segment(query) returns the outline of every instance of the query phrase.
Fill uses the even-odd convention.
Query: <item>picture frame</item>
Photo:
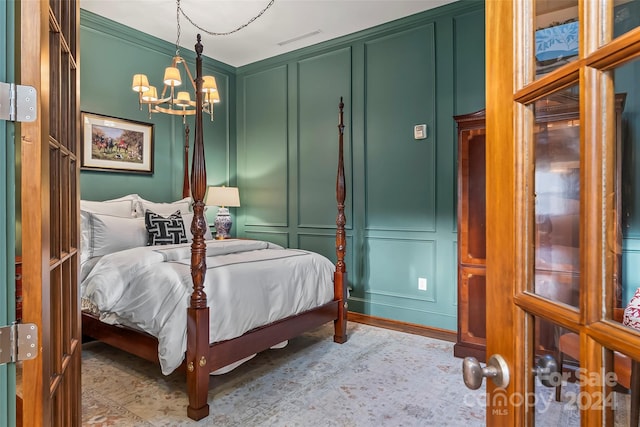
[[[153,174],[154,130],[154,124],[86,112],[81,112],[82,123],[81,154],[81,170],[90,170],[110,172],[137,173],[142,174]]]
[[[579,22],[574,18],[561,23],[555,22],[547,27],[536,30],[535,35],[535,46],[536,74],[540,76],[548,73],[578,58],[579,37]]]

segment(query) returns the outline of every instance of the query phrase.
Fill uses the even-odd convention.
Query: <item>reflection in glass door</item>
[[[534,205],[535,231],[535,272],[534,293],[554,301],[578,307],[579,287],[579,247],[580,201],[580,152],[579,97],[578,87],[574,86],[545,97],[534,104],[534,111],[536,123],[534,130],[534,161],[535,201]]]
[[[534,317],[534,329],[537,336],[541,333],[540,325],[555,331],[555,349],[553,353],[536,352],[535,358],[538,366],[548,366],[541,362],[550,359],[557,363],[557,369],[544,374],[538,373],[535,380],[533,399],[535,410],[535,426],[540,427],[552,427],[559,426],[576,427],[580,425],[581,409],[588,409],[601,403],[607,411],[608,424],[618,427],[637,426],[640,413],[640,399],[632,391],[640,380],[639,364],[622,352],[606,350],[606,368],[602,374],[587,371],[580,361],[580,339],[577,333],[541,318]],[[600,394],[591,394],[584,391],[584,387],[588,382],[601,381],[604,386]]]

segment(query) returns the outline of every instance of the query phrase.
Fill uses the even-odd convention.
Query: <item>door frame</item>
[[[511,370],[511,381],[504,391],[487,380],[487,426],[532,425],[534,412],[525,410],[534,385],[533,362],[533,315],[542,317],[580,333],[581,365],[589,372],[605,372],[611,354],[604,349],[619,350],[640,361],[640,335],[613,321],[612,296],[605,288],[613,273],[613,258],[607,256],[606,237],[615,212],[605,196],[613,173],[611,149],[614,138],[614,86],[608,71],[629,59],[640,57],[640,28],[635,29],[601,47],[600,34],[612,34],[613,21],[611,1],[581,1],[579,6],[580,38],[579,59],[529,84],[534,71],[532,49],[527,49],[525,34],[533,34],[533,1],[486,0],[486,28],[500,31],[486,31],[487,152],[487,236],[487,305],[493,308],[487,312],[487,324],[499,326],[487,329],[487,355],[502,354]],[[575,84],[580,87],[581,145],[580,289],[580,309],[554,304],[526,291],[532,276],[533,262],[529,242],[532,237],[529,208],[532,204],[531,165],[527,163],[526,148],[532,144],[533,113],[526,105],[549,93]],[[610,421],[610,413],[600,403],[581,408],[581,425],[597,426]],[[593,397],[606,392],[606,375],[601,375],[599,381],[587,381],[581,391]]]
[[[0,326],[10,325],[15,319],[15,253],[15,142],[14,138],[15,128],[14,123],[7,121],[0,121],[0,164],[4,165],[4,184],[0,189],[0,211],[5,213],[5,220],[0,222],[0,241],[5,242],[0,249],[0,277],[7,286],[0,286],[4,290],[0,294]],[[0,82],[15,82],[13,46],[15,42],[14,34],[15,8],[15,2],[1,2],[0,7],[0,20],[5,30],[0,33],[0,63],[5,64],[0,70]],[[4,384],[0,389],[0,425],[14,426],[16,422],[16,365],[11,363],[0,366],[0,384]]]

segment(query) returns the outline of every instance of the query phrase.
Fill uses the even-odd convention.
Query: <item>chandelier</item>
[[[220,102],[220,98],[215,77],[211,76],[204,76],[202,85],[203,101],[202,106],[197,106],[196,101],[191,98],[191,91],[195,100],[196,85],[192,74],[184,58],[180,56],[180,0],[177,0],[177,9],[176,13],[177,25],[176,53],[172,60],[171,66],[165,68],[163,82],[163,88],[159,98],[156,86],[150,85],[146,74],[137,74],[133,75],[132,90],[138,93],[139,110],[143,110],[143,105],[147,105],[150,119],[152,113],[163,113],[173,115],[183,116],[183,124],[187,115],[195,115],[197,108],[201,108],[204,113],[209,115],[212,122],[214,115],[214,104]],[[179,66],[183,67],[190,83],[191,89],[188,83],[183,85],[182,77]]]

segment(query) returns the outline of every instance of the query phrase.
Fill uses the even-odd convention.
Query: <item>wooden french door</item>
[[[640,271],[635,248],[640,188],[636,170],[640,108],[640,65],[640,28],[637,23],[638,2],[625,0],[486,0],[487,241],[487,315],[487,357],[500,354],[510,370],[509,384],[503,389],[487,379],[487,426],[545,425],[545,412],[559,403],[561,411],[567,410],[569,392],[574,399],[571,414],[563,412],[559,419],[583,426],[629,425],[629,404],[640,390],[632,384],[623,388],[619,360],[640,361],[640,332],[623,324],[615,314],[623,311],[639,284]],[[545,356],[566,356],[557,379],[565,379],[558,401],[551,395],[545,401],[535,363]],[[579,350],[570,350],[559,341],[573,333]],[[543,328],[552,330],[554,339],[542,344],[538,339]]]
[[[19,50],[20,84],[34,86],[38,94],[38,114],[36,122],[20,124],[21,176],[21,227],[23,278],[23,322],[37,324],[39,331],[39,354],[36,359],[23,362],[21,372],[22,408],[22,425],[27,426],[75,426],[81,424],[80,368],[81,336],[78,286],[79,274],[79,184],[79,41],[79,4],[77,0],[56,0],[40,1],[30,0],[19,2]]]

